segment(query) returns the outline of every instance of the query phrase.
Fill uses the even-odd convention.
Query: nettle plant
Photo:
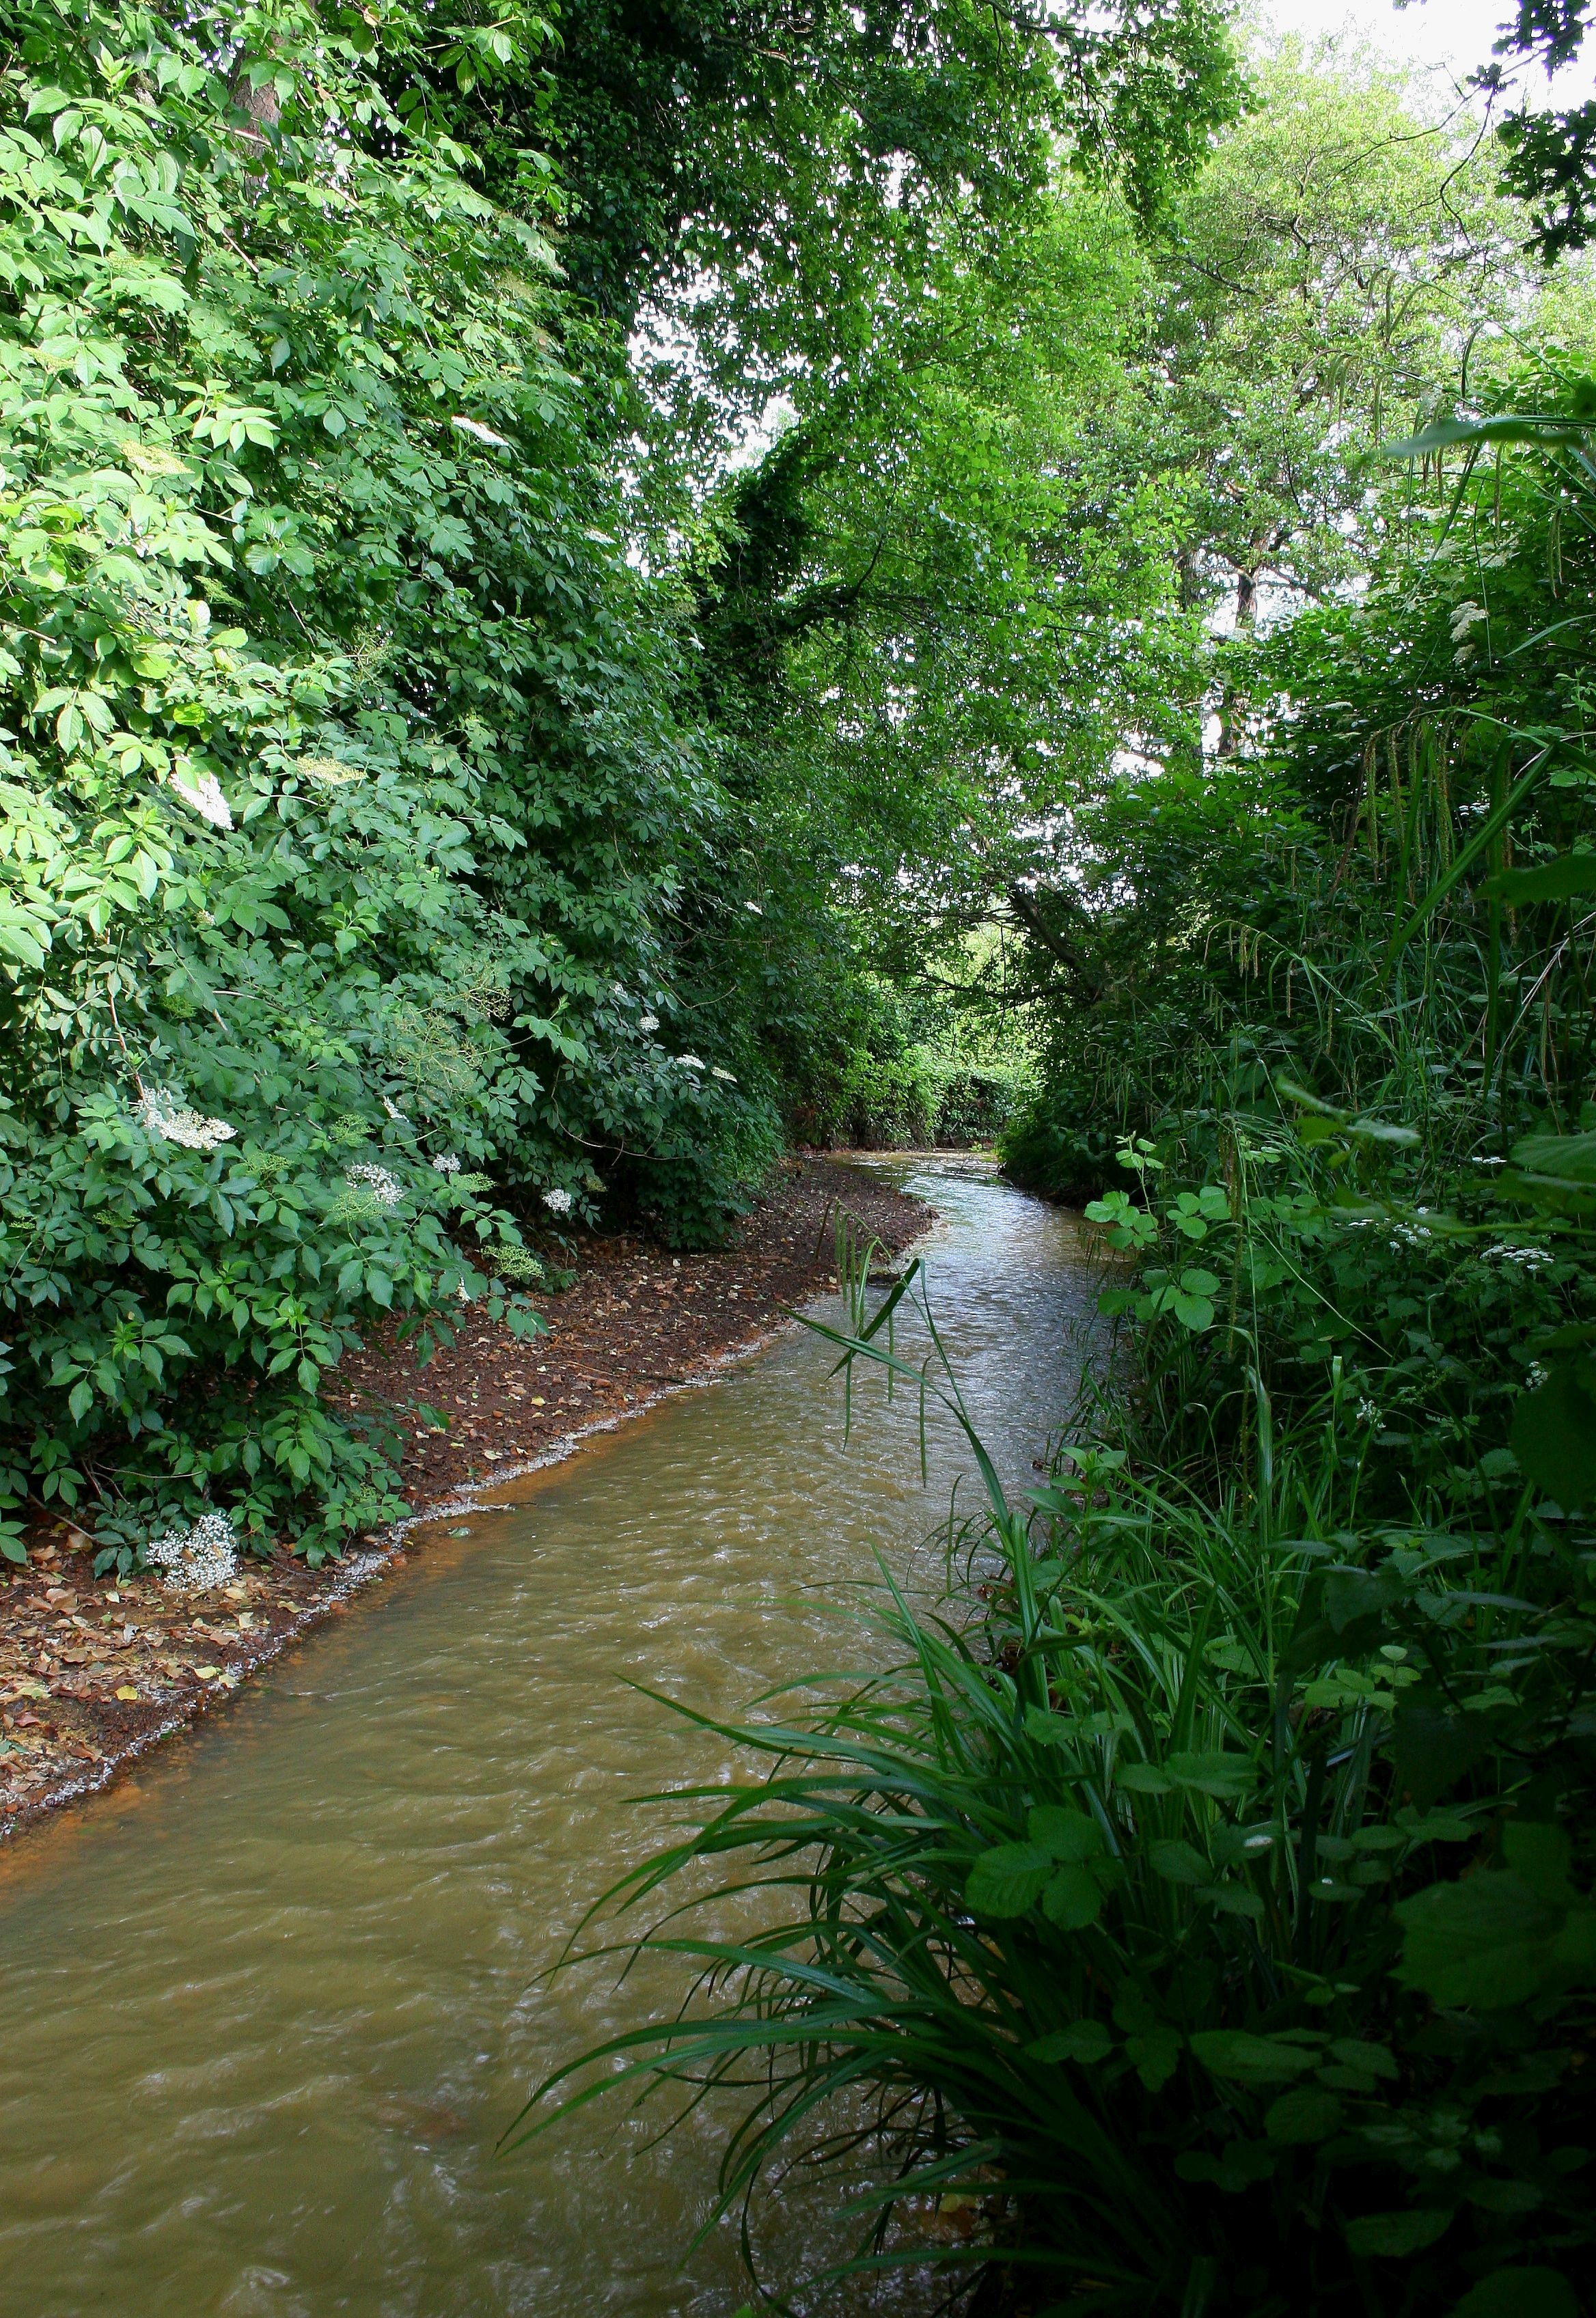
[[[396,1505],[381,1437],[333,1415],[319,1384],[362,1330],[392,1316],[433,1341],[473,1307],[533,1327],[517,1214],[545,1220],[542,1191],[593,1214],[595,1152],[650,1141],[721,1101],[721,1082],[675,1063],[667,919],[685,876],[679,844],[709,842],[716,797],[670,717],[671,624],[607,528],[614,504],[578,386],[560,363],[552,258],[534,227],[492,208],[462,175],[469,156],[389,106],[363,14],[278,6],[212,10],[202,22],[40,1],[5,9],[0,92],[0,1283],[9,1365],[0,1382],[0,1492],[13,1515],[31,1501],[68,1505],[125,1548],[223,1496],[257,1545],[291,1527],[314,1558]],[[382,30],[390,78],[433,37],[399,11]]]

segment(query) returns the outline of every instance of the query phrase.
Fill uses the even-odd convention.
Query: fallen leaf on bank
[[[121,1685],[116,1690],[115,1696],[121,1702],[136,1703],[139,1697],[139,1693],[136,1688],[130,1685]]]
[[[198,1677],[203,1680],[213,1680],[219,1678],[221,1669],[214,1666],[197,1666],[193,1670]]]

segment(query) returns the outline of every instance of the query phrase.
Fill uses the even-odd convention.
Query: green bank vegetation
[[[1493,150],[1464,154],[1376,73],[1308,69],[1289,54],[1256,67],[1260,98],[1126,257],[1113,302],[1137,321],[1105,358],[1089,439],[1118,466],[1117,509],[1143,488],[1135,584],[1098,676],[1001,757],[1008,821],[969,819],[937,897],[952,919],[1003,900],[1038,1083],[1003,1136],[1018,1179],[1086,1206],[1106,1258],[1100,1308],[1115,1342],[1030,1502],[1013,1505],[986,1466],[987,1513],[955,1539],[955,1582],[938,1615],[895,1594],[866,1622],[891,1674],[724,1732],[769,1768],[688,1804],[703,1815],[612,1895],[623,1939],[641,1914],[700,1976],[680,2018],[639,2030],[544,2086],[523,2131],[605,2089],[731,2101],[720,2209],[750,2214],[784,2164],[826,2149],[854,2181],[870,2134],[855,2275],[941,2263],[953,2300],[985,2313],[1577,2313],[1592,2278],[1588,2067],[1596,1936],[1591,1873],[1596,1379],[1592,660],[1596,627],[1596,403],[1587,276],[1543,269]],[[860,1303],[839,1360],[887,1365],[964,1419],[954,1376],[906,1367]],[[680,1904],[758,1888],[766,1910],[740,1942]],[[923,2200],[980,2216],[928,2239]],[[1092,622],[1073,617],[1066,651],[1092,649]]]
[[[772,1762],[619,1895],[644,1909],[707,1859],[782,1900],[746,1947],[692,1946],[707,1978],[685,2016],[626,2048],[633,2083],[751,2086],[721,2185],[728,2205],[865,2097],[883,2160],[859,2261],[925,2260],[898,2208],[926,2193],[977,2200],[949,2285],[987,2312],[1569,2314],[1589,2279],[1591,1506],[1595,1504],[1596,899],[1596,327],[1580,114],[1511,118],[1502,139],[1357,57],[1235,51],[1202,0],[1054,12],[953,0],[507,11],[220,5],[202,13],[33,0],[0,8],[0,1181],[6,1552],[39,1508],[72,1507],[112,1565],[197,1525],[320,1559],[398,1507],[382,1413],[335,1414],[324,1383],[355,1335],[390,1325],[426,1350],[475,1307],[532,1332],[571,1222],[633,1221],[683,1248],[723,1236],[787,1142],[997,1136],[1018,1180],[1090,1206],[1116,1347],[1029,1505],[990,1501],[943,1617],[893,1602],[894,1675],[742,1739]],[[1508,56],[1579,44],[1579,7],[1528,9]],[[860,1304],[844,1360],[896,1359]]]

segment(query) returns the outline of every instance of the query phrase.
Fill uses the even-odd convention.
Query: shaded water
[[[590,1972],[532,1985],[588,1901],[640,1855],[649,1829],[626,1798],[725,1770],[724,1755],[622,1678],[731,1714],[771,1682],[838,1663],[838,1632],[819,1606],[867,1570],[873,1543],[905,1571],[968,1459],[946,1426],[933,1433],[930,1487],[920,1487],[912,1399],[861,1389],[847,1446],[825,1345],[799,1333],[707,1390],[684,1395],[532,1483],[510,1509],[473,1516],[469,1539],[442,1537],[204,1729],[171,1745],[122,1789],[36,1835],[0,1869],[0,2309],[53,2318],[103,2312],[123,2318],[501,2318],[729,2316],[745,2298],[731,2232],[720,2230],[683,2266],[683,2248],[711,2204],[717,2143],[707,2116],[658,2148],[617,2104],[506,2158],[494,2143],[546,2066],[672,1999],[665,1964],[621,1988]],[[974,1415],[1007,1478],[1021,1483],[1069,1397],[1069,1325],[1089,1300],[1070,1220],[968,1165],[898,1165],[942,1213],[926,1253],[935,1309]],[[775,2256],[788,2274],[824,2237],[821,2206],[777,2217]]]

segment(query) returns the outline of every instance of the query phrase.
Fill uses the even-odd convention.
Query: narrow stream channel
[[[725,1756],[626,1682],[731,1714],[773,1681],[847,1661],[849,1648],[821,1608],[869,1570],[873,1545],[931,1582],[937,1564],[914,1555],[969,1458],[944,1426],[921,1487],[912,1397],[862,1389],[848,1444],[824,1344],[797,1331],[709,1389],[684,1394],[471,1520],[469,1537],[442,1536],[209,1725],[168,1747],[120,1789],[29,1837],[0,1868],[0,2308],[36,2318],[729,2318],[745,2298],[731,2232],[718,2231],[683,2265],[684,2247],[711,2203],[717,2143],[708,2117],[659,2144],[617,2104],[507,2158],[494,2144],[545,2067],[672,1999],[662,1964],[624,1985],[588,1972],[533,1985],[588,1902],[639,1855],[649,1828],[627,1798],[719,1772]],[[973,1411],[1005,1475],[1020,1484],[1070,1397],[1071,1325],[1090,1301],[1071,1220],[964,1162],[895,1165],[942,1216],[926,1253],[934,1307]],[[794,2268],[823,2242],[820,2204],[781,2221]]]

